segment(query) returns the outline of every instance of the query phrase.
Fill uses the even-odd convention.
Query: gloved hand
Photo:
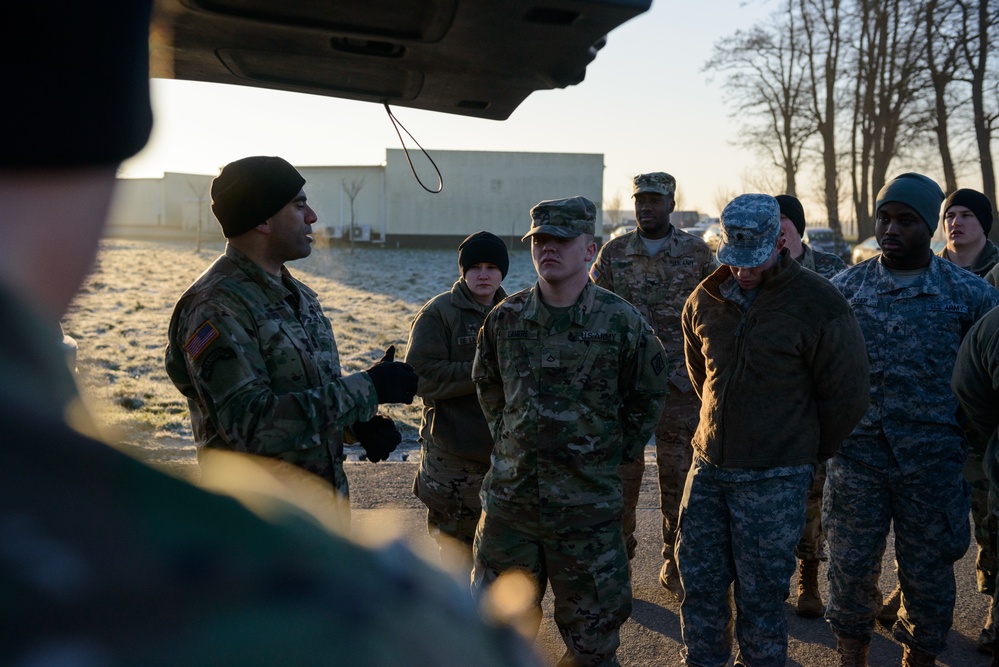
[[[369,461],[376,462],[388,459],[391,454],[401,442],[402,437],[391,418],[381,415],[377,415],[370,420],[363,422],[357,422],[352,425],[351,430],[361,446],[364,450]]]
[[[418,385],[418,377],[411,366],[402,362],[394,362],[395,347],[393,345],[388,347],[384,356],[378,363],[366,371],[374,384],[379,403],[400,403],[411,404],[416,393]]]

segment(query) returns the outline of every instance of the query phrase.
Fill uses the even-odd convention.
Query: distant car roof
[[[161,0],[157,5],[151,42],[152,76],[235,84],[332,96],[500,120],[507,118],[531,92],[578,84],[611,30],[648,9],[652,0],[551,0],[541,4],[533,0],[424,0],[420,2],[400,2],[396,0]]]

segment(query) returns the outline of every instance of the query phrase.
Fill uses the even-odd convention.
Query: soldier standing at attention
[[[816,463],[833,455],[867,406],[868,370],[861,330],[844,297],[825,279],[801,267],[782,246],[779,204],[769,195],[747,193],[731,201],[721,213],[721,242],[716,253],[722,266],[698,286],[685,305],[682,319],[686,361],[692,383],[702,401],[701,418],[693,440],[695,454],[681,505],[677,557],[684,594],[680,613],[686,666],[722,667],[730,661],[732,620],[728,592],[734,583],[738,653],[734,664],[756,667],[782,667],[787,661],[787,621],[783,606],[795,561],[793,550],[804,527],[806,497]]]
[[[800,540],[795,548],[795,554],[799,561],[798,598],[795,610],[797,615],[806,618],[820,618],[824,611],[824,605],[819,592],[818,577],[819,563],[827,558],[825,551],[825,537],[821,522],[822,495],[825,482],[825,461],[816,464],[814,477],[807,496],[805,526]],[[836,255],[812,249],[802,239],[806,225],[803,207],[797,197],[784,194],[775,197],[780,207],[781,230],[789,253],[800,265],[829,279],[847,267],[843,259]]]
[[[506,299],[488,315],[480,335],[472,375],[494,443],[490,467],[482,484],[482,513],[475,536],[472,589],[478,596],[505,571],[524,570],[537,582],[536,619],[541,620],[540,602],[548,582],[554,591],[554,618],[567,648],[560,665],[613,665],[619,641],[619,628],[630,615],[632,602],[627,554],[622,531],[623,504],[619,465],[640,456],[660,414],[666,389],[667,362],[661,345],[636,309],[621,298],[588,282],[587,269],[597,250],[593,239],[596,211],[593,202],[581,197],[540,202],[532,209],[531,246],[538,283]]]
[[[887,535],[894,525],[896,560],[901,591],[901,607],[892,635],[903,644],[903,666],[934,665],[951,625],[956,593],[953,565],[969,546],[969,488],[962,471],[968,451],[965,435],[957,420],[958,402],[949,385],[958,348],[966,331],[999,301],[999,293],[977,276],[932,254],[930,243],[937,226],[944,195],[937,183],[919,173],[905,173],[888,182],[876,196],[875,234],[883,254],[839,273],[831,282],[847,297],[863,331],[871,367],[869,409],[837,454],[828,462],[823,517],[828,536],[830,595],[826,616],[835,634],[843,665],[866,665],[873,624],[881,605],[878,581]]]
[[[479,494],[483,477],[488,469],[493,441],[479,404],[471,374],[478,332],[487,313],[506,296],[501,284],[509,269],[508,251],[502,239],[485,230],[468,236],[458,247],[458,264],[461,276],[449,291],[436,296],[424,305],[412,322],[406,359],[419,376],[418,394],[424,403],[420,433],[422,448],[420,465],[414,483],[413,492],[428,508],[427,519],[428,529],[439,545],[442,564],[448,569],[463,574],[467,583],[472,568],[472,544],[481,509]]]
[[[700,403],[691,386],[684,363],[680,316],[684,302],[697,285],[717,267],[713,254],[704,241],[673,226],[668,219],[675,206],[675,179],[665,172],[635,175],[633,183],[637,229],[610,241],[602,247],[589,273],[594,283],[620,296],[635,306],[653,329],[665,349],[668,361],[669,394],[655,432],[656,452],[661,506],[664,562],[660,574],[660,584],[678,598],[682,591],[673,555],[677,525],[677,515],[692,454],[691,439],[696,428]],[[625,508],[623,524],[629,559],[634,557],[637,541],[635,537],[637,503],[645,466],[644,455],[621,465],[620,474],[624,484]]]
[[[411,403],[417,387],[417,376],[409,365],[392,360],[393,347],[381,362],[363,372],[341,376],[338,352],[332,329],[314,292],[291,275],[284,264],[311,254],[311,226],[318,218],[307,202],[304,179],[294,167],[279,157],[254,156],[227,164],[211,185],[212,209],[228,241],[225,252],[192,284],[176,304],[170,324],[165,360],[168,375],[188,401],[201,466],[211,450],[228,450],[256,454],[277,459],[319,476],[328,484],[342,520],[348,508],[348,484],[343,469],[343,429],[350,429],[372,461],[384,460],[402,439],[390,418],[376,414],[380,403]]]

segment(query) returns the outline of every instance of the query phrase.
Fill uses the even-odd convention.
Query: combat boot
[[[902,667],[934,667],[936,664],[936,656],[914,648],[907,645],[903,645],[903,652]]]
[[[837,635],[837,652],[840,658],[839,667],[867,667],[868,663],[867,660],[870,641],[870,637],[858,637],[846,635]]]
[[[877,620],[890,630],[896,621],[901,603],[901,592],[900,585],[896,585],[889,597],[885,599],[882,607],[877,616]]]
[[[993,655],[993,649],[996,645],[996,633],[992,607],[991,606],[987,615],[982,629],[980,632],[977,642],[978,651],[987,655]]]
[[[683,598],[683,590],[675,560],[672,558],[664,562],[659,575],[660,584],[675,597],[678,602],[682,602]]]
[[[798,598],[796,605],[796,615],[805,618],[818,618],[822,616],[824,611],[824,605],[819,592],[818,577],[819,560],[815,559],[799,560]]]

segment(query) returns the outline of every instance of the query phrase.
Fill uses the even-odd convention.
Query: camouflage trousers
[[[428,508],[427,518],[428,532],[437,541],[440,551],[441,564],[446,569],[461,575],[466,581],[472,570],[472,545],[481,510],[479,494],[483,478],[489,467],[485,464],[456,456],[425,442],[422,447],[421,461],[414,480],[413,492]]]
[[[567,649],[560,665],[587,666],[618,665],[616,651],[620,643],[619,629],[632,613],[632,594],[619,512],[607,519],[605,511],[599,523],[593,523],[594,507],[588,505],[539,511],[535,508],[529,521],[523,510],[485,510],[480,518],[475,537],[472,591],[477,598],[503,573],[515,570],[526,572],[537,584],[535,604],[539,619],[541,602],[548,583],[554,595],[554,619]]]
[[[735,663],[757,667],[782,667],[787,661],[787,621],[784,605],[788,592],[787,583],[795,569],[794,546],[800,538],[805,518],[805,499],[813,471],[811,465],[755,470],[718,468],[695,456],[686,484],[680,513],[676,557],[684,593],[681,605],[681,623],[685,662],[690,667],[722,667],[728,663],[732,646],[732,615],[727,591],[733,584],[736,607],[735,632],[740,649]]]
[[[822,524],[822,502],[826,476],[826,467],[825,462],[815,464],[814,476],[807,495],[805,525],[800,539],[794,551],[797,558],[801,560],[826,560],[825,545],[826,540]]]
[[[993,596],[996,589],[996,577],[999,573],[999,563],[997,557],[997,519],[989,510],[989,481],[985,474],[983,463],[988,439],[977,432],[968,432],[969,452],[964,468],[964,476],[971,486],[971,508],[974,525],[974,535],[978,550],[976,562],[977,589],[981,593]]]
[[[664,409],[655,431],[656,457],[662,518],[663,549],[662,553],[665,560],[672,560],[675,541],[678,513],[686,478],[691,464],[692,452],[691,441],[698,422],[700,402],[693,390],[683,394],[670,384]],[[629,559],[634,558],[637,541],[635,537],[637,506],[645,467],[644,456],[634,461],[622,464],[618,471],[622,481],[624,500],[623,528]]]
[[[893,629],[893,636],[902,643],[937,656],[943,649],[951,623],[956,594],[953,564],[965,554],[971,540],[968,519],[970,507],[968,482],[962,476],[963,456],[958,456],[905,475],[893,461],[887,469],[875,468],[839,455],[828,461],[823,516],[828,536],[830,593],[826,617],[837,635],[870,636],[883,599],[877,586],[889,529],[894,522],[896,561],[903,602]],[[888,446],[882,442],[871,446]]]

